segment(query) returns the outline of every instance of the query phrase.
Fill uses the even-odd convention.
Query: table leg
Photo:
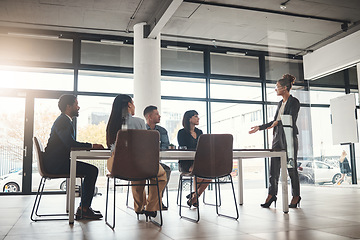
[[[286,152],[283,152],[283,153],[281,157],[281,176],[282,192],[283,213],[287,213],[289,212],[288,199],[288,193],[287,174],[287,161]]]
[[[238,186],[239,194],[238,192],[239,198],[239,205],[243,205],[243,175],[242,162],[242,158],[238,158]]]
[[[75,189],[76,171],[76,163],[77,155],[75,152],[71,152],[70,172],[70,178],[69,183],[70,181],[69,188],[69,224],[73,224],[74,222],[74,215]]]
[[[69,213],[69,186],[68,188],[69,184],[69,178],[66,178],[66,213]]]

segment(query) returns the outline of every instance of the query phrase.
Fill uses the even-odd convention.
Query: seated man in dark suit
[[[75,140],[75,131],[72,119],[78,116],[80,107],[79,108],[76,96],[72,95],[62,95],[59,100],[58,106],[61,111],[61,115],[56,119],[51,129],[50,137],[44,154],[45,166],[49,173],[54,174],[70,174],[70,152],[72,147],[90,148],[101,149],[104,147],[100,144],[83,143]],[[76,213],[76,219],[81,219],[81,207],[82,209],[82,218],[87,219],[98,219],[102,218],[102,214],[98,211],[93,210],[91,207],[91,203],[93,198],[98,172],[97,167],[87,163],[81,162],[77,162],[76,174],[85,175],[84,179],[80,205]]]
[[[147,130],[157,130],[160,134],[160,149],[168,149],[168,148],[170,144],[167,131],[166,129],[156,124],[160,122],[161,117],[158,111],[156,106],[154,106],[150,105],[145,108],[143,114],[146,120],[146,126]],[[163,163],[160,163],[161,167],[162,166],[166,173],[167,179],[167,185],[169,182],[170,177],[171,173],[171,168]],[[165,206],[162,202],[162,210],[167,210],[168,208],[169,207]]]

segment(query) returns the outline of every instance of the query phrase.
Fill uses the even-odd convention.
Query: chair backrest
[[[43,146],[40,140],[36,137],[33,138],[35,146],[35,147],[37,154],[38,171],[41,176],[43,177],[48,175],[45,169],[43,155],[44,154],[43,150]]]
[[[199,138],[196,151],[194,165],[192,173],[197,176],[207,178],[212,178],[226,176],[232,172],[233,164],[233,136],[230,134],[202,134]]]
[[[142,130],[128,129],[118,131],[115,146],[114,159],[111,174],[115,177],[128,180],[135,180],[151,178],[157,176],[159,168],[159,162],[160,140],[159,132],[155,130]]]

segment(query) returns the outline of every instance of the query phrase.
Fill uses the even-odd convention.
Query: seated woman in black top
[[[199,125],[199,120],[198,113],[194,110],[190,110],[185,112],[183,119],[182,124],[184,128],[179,131],[177,137],[179,146],[186,146],[187,149],[192,150],[196,150],[198,140],[202,132],[202,131],[194,126]],[[183,160],[179,160],[179,172],[191,172],[193,167],[193,161]],[[188,196],[189,199],[187,203],[190,207],[192,205],[197,208],[196,201],[196,195],[194,191],[192,194]],[[197,186],[194,186],[196,192],[196,187],[198,192],[199,196],[203,193],[209,184],[200,184]],[[197,181],[198,183],[207,182],[211,182],[211,180],[207,179],[198,178]]]

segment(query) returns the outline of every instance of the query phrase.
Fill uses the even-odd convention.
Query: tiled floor
[[[116,216],[116,227],[114,232],[105,224],[104,220],[94,221],[75,221],[74,225],[69,225],[67,221],[32,222],[29,217],[31,212],[34,196],[0,196],[0,203],[1,216],[0,221],[0,239],[36,239],[40,240],[71,239],[200,239],[224,239],[228,240],[237,239],[253,240],[258,239],[272,239],[276,240],[289,239],[294,240],[299,239],[303,240],[318,239],[334,240],[349,239],[360,239],[360,189],[356,186],[351,187],[335,186],[324,187],[303,186],[301,208],[297,209],[290,209],[289,214],[283,214],[281,206],[281,195],[279,199],[277,208],[263,209],[258,205],[264,201],[266,194],[266,189],[251,189],[245,190],[245,204],[239,207],[240,217],[238,221],[216,216],[215,207],[200,205],[201,218],[199,223],[193,223],[179,218],[176,203],[176,192],[170,192],[170,209],[163,214],[165,224],[160,228],[149,222],[145,222],[145,217],[141,216],[139,222],[133,211],[126,208],[124,201],[124,194],[119,194]],[[64,208],[65,195],[45,196],[42,209],[46,210],[59,211]],[[105,211],[105,195],[94,198],[93,208]],[[223,191],[223,208],[231,210],[231,196],[229,192]],[[183,213],[193,213],[194,210],[185,209]]]

